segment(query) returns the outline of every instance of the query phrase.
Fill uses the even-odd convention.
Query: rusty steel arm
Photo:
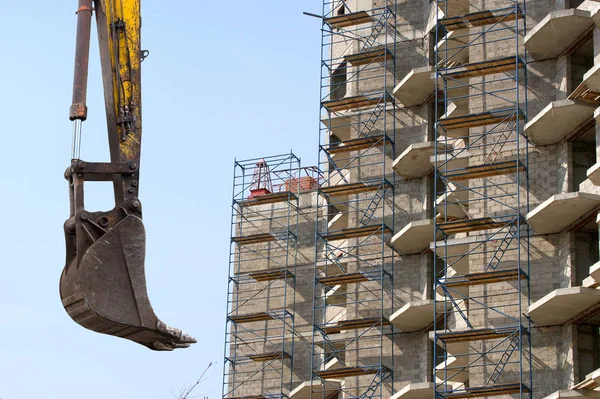
[[[87,119],[87,107],[86,103],[89,61],[90,36],[92,16],[92,0],[80,0],[77,12],[77,24],[76,47],[72,105],[70,111],[70,121],[79,120],[83,121]]]

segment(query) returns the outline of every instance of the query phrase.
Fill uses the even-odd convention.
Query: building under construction
[[[529,398],[600,397],[600,257],[599,253],[600,161],[600,64],[600,2],[588,0],[323,0],[319,156],[318,166],[306,167],[293,153],[235,162],[233,192],[223,399],[329,399],[364,398],[407,399],[499,397]]]

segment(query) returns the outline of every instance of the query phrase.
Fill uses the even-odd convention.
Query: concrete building
[[[600,2],[585,0],[323,0],[320,157],[318,166],[305,168],[294,154],[236,162],[234,191],[223,398],[260,398],[366,398],[407,399],[496,397],[600,397],[600,257],[599,253],[600,161],[600,57]]]

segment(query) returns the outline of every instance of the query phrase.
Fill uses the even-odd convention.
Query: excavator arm
[[[171,350],[188,346],[197,341],[180,330],[169,327],[156,316],[148,299],[144,267],[146,242],[141,203],[138,197],[142,124],[141,103],[141,63],[147,52],[141,50],[141,27],[140,0],[79,0],[73,96],[70,117],[74,124],[73,135],[72,162],[65,174],[70,189],[70,216],[64,226],[66,242],[66,263],[60,281],[60,292],[63,305],[73,320],[87,329],[128,339],[155,350]],[[110,154],[110,163],[86,162],[80,159],[80,147],[83,122],[88,118],[86,102],[90,37],[93,13],[96,17],[104,90]],[[105,212],[87,212],[84,205],[84,184],[87,180],[113,182],[115,208]]]

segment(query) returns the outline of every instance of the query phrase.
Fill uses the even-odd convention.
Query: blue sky
[[[221,396],[222,367],[233,159],[285,153],[293,149],[307,167],[315,163],[318,144],[320,21],[302,15],[302,11],[320,12],[320,1],[272,0],[220,2],[184,0],[176,2],[143,0],[143,46],[152,52],[143,65],[143,100],[144,128],[140,194],[148,237],[146,270],[150,300],[162,320],[195,336],[199,342],[190,349],[164,353],[151,351],[131,342],[87,331],[70,320],[59,301],[58,280],[64,264],[65,248],[62,226],[68,215],[68,187],[62,176],[70,161],[71,123],[67,118],[71,95],[77,0],[54,2],[41,6],[3,0],[0,16],[1,44],[0,112],[2,116],[0,163],[3,170],[3,228],[0,235],[0,399],[74,399],[169,398],[185,384],[194,381],[211,361],[217,363],[197,393],[212,399]],[[82,158],[89,161],[108,161],[108,150],[97,46],[92,38],[89,98],[90,117],[83,130]],[[86,188],[86,205],[91,211],[112,209],[111,185],[90,183]]]

